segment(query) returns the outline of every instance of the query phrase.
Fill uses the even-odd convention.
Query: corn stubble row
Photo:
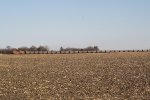
[[[150,53],[111,53],[107,54],[76,54],[64,55],[66,54],[56,55],[0,55],[0,100],[109,100],[121,100],[128,99],[132,100],[134,99],[145,100],[149,100],[150,96]]]

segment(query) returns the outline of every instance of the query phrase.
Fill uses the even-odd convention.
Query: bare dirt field
[[[96,54],[64,54],[48,55],[44,54],[38,55],[0,55],[0,100],[126,100],[150,100],[150,53],[100,53]]]

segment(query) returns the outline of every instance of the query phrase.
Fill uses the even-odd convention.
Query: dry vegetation
[[[150,100],[150,53],[107,53],[105,54],[73,54],[43,55],[0,55],[0,100],[109,100],[138,100],[136,99],[143,100]]]

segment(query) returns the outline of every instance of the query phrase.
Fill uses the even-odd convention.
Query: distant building
[[[14,49],[12,49],[12,54],[25,54],[25,51]]]

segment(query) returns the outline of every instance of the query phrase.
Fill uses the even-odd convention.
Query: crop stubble
[[[0,100],[58,100],[56,99],[63,100],[109,100],[107,99],[114,100],[122,100],[126,99],[132,100],[136,99],[143,100],[150,100],[150,53],[107,53],[105,54],[69,54],[43,55],[0,55]]]

